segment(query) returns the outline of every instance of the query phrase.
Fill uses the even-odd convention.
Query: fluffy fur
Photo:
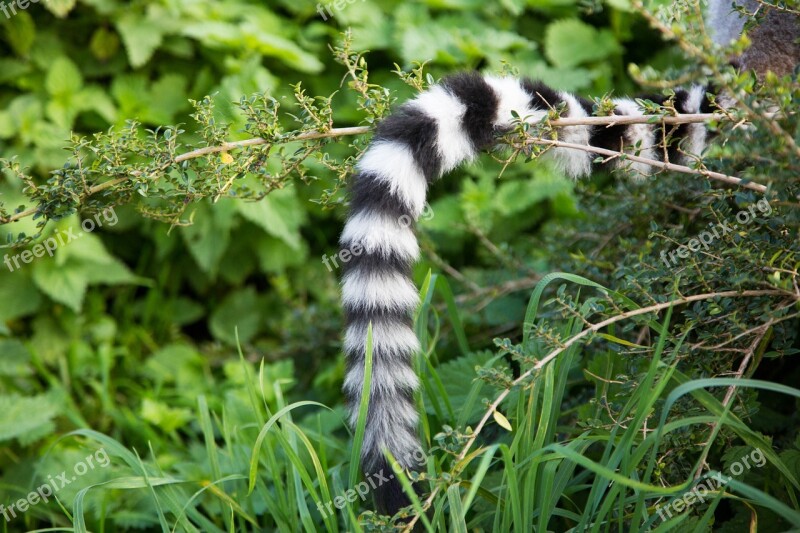
[[[781,76],[792,73],[800,61],[800,22],[797,16],[792,13],[768,8],[755,0],[709,0],[706,21],[712,37],[717,44],[727,45],[741,34],[746,18],[732,9],[732,4],[736,4],[751,14],[766,11],[765,20],[753,29],[749,36],[752,44],[737,61],[744,68],[755,70],[760,76],[769,70]]]

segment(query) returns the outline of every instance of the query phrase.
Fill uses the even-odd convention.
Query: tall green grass
[[[583,331],[597,310],[611,301],[628,312],[638,305],[582,277],[558,273],[544,278],[531,296],[519,345],[497,339],[498,352],[471,352],[452,292],[444,278],[429,274],[423,285],[416,325],[423,349],[415,363],[424,384],[417,397],[422,417],[419,435],[430,451],[423,474],[398,473],[414,502],[395,525],[369,511],[371,502],[346,497],[360,479],[359,456],[368,406],[368,394],[363,394],[354,435],[350,433],[341,407],[331,408],[313,400],[286,402],[280,380],[272,380],[264,362],[256,370],[239,351],[244,387],[212,402],[203,394],[197,398],[195,424],[201,438],[190,446],[190,463],[169,457],[167,442],[157,442],[132,449],[111,436],[90,430],[78,430],[64,437],[103,447],[115,462],[112,476],[82,488],[61,511],[76,532],[103,531],[110,519],[125,511],[113,501],[135,502],[130,521],[150,514],[151,524],[164,532],[300,531],[315,532],[392,530],[417,516],[419,529],[438,532],[495,531],[709,531],[722,501],[748,509],[753,525],[763,516],[785,530],[800,525],[797,467],[773,450],[769,439],[750,428],[713,394],[731,385],[800,398],[799,389],[752,379],[693,379],[680,371],[678,357],[688,332],[677,335],[669,330],[673,311],[638,317],[638,325],[650,329],[655,342],[645,347],[624,339],[628,334],[615,326],[570,346],[512,390],[469,449],[465,445],[473,434],[476,417],[512,380],[506,354],[519,363],[521,373],[565,341]],[[674,436],[695,431],[709,437],[703,447],[711,448],[722,431],[746,450],[762,449],[771,482],[753,487],[744,476],[712,492],[707,501],[663,520],[656,510],[692,489],[703,446],[690,448],[695,462],[682,476],[683,482],[667,484],[662,471],[664,456],[676,452]],[[614,364],[606,365],[590,387],[585,370],[591,357],[617,362],[626,349],[645,351],[638,385],[615,397],[614,423],[588,423],[580,417],[593,412],[598,421],[612,412],[597,398],[606,398],[615,381]],[[460,354],[444,359],[437,348],[443,323],[448,324]],[[371,327],[368,334],[364,392],[369,391],[372,360]],[[410,488],[415,481],[427,491],[436,490],[430,509],[424,508],[427,494],[415,495]],[[480,361],[454,383],[451,365]],[[573,301],[572,312],[558,314],[555,303]],[[555,282],[563,284],[548,301],[542,301],[548,287]],[[595,394],[578,402],[571,396],[575,390]],[[32,509],[33,516],[46,516],[54,507]],[[684,414],[679,410],[690,404],[695,408]]]

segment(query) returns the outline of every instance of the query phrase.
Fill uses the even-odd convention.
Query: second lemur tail
[[[378,125],[373,141],[360,160],[350,189],[350,212],[340,240],[344,263],[342,297],[346,320],[345,348],[347,369],[344,387],[353,426],[357,416],[362,391],[367,329],[371,322],[373,330],[373,366],[366,429],[361,455],[363,470],[373,486],[379,512],[391,514],[410,503],[387,463],[383,450],[388,450],[403,469],[417,470],[425,463],[417,434],[418,416],[413,397],[419,381],[412,368],[412,358],[420,347],[412,326],[412,315],[418,305],[418,291],[411,278],[411,269],[420,252],[413,226],[425,207],[428,185],[493,144],[497,133],[510,128],[514,119],[512,111],[531,121],[540,121],[550,110],[565,105],[562,118],[578,118],[592,115],[591,102],[528,80],[466,73],[449,77],[402,106]],[[676,143],[666,146],[659,128],[649,123],[623,126],[571,126],[558,129],[559,140],[634,153],[654,160],[680,160],[683,151],[699,154],[704,147],[706,132],[703,124],[681,125],[672,132],[672,138],[684,140],[681,152]],[[578,178],[590,173],[595,155],[574,149],[554,148],[546,152],[567,175]],[[705,90],[701,87],[677,91],[672,102],[679,113],[697,113],[709,110]],[[642,115],[642,111],[632,99],[616,99],[617,115]],[[632,169],[641,173],[649,171],[648,165],[633,163]],[[618,159],[610,164],[625,164]]]

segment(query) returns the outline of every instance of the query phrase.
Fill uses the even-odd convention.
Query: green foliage
[[[659,256],[763,200],[749,190],[713,187],[705,179],[661,173],[640,184],[606,173],[578,185],[535,157],[543,149],[524,144],[525,136],[553,134],[545,123],[523,127],[506,139],[512,150],[495,152],[430,190],[430,214],[418,224],[425,257],[415,269],[423,303],[415,323],[424,350],[414,362],[421,377],[421,436],[429,451],[423,471],[396,474],[436,493],[429,503],[424,494],[404,516],[420,514],[423,527],[440,531],[695,530],[786,530],[800,522],[798,253],[800,174],[796,79],[756,78],[731,70],[698,26],[696,3],[675,2],[647,12],[624,1],[362,1],[335,3],[300,2],[47,0],[3,20],[0,65],[0,234],[11,257],[72,233],[77,237],[12,270],[0,265],[0,501],[6,508],[101,448],[112,458],[110,466],[92,469],[58,491],[58,501],[40,502],[4,525],[6,532],[54,527],[81,531],[155,529],[182,531],[389,531],[400,525],[370,512],[371,502],[343,498],[358,480],[358,437],[347,427],[343,405],[337,272],[320,260],[335,253],[345,200],[343,186],[368,136],[335,136],[332,127],[372,126],[397,103],[453,69],[517,72],[587,96],[631,93],[637,82],[657,91],[703,74],[742,100],[728,121],[712,124],[719,138],[698,166],[769,185],[769,207],[704,249],[670,265]],[[766,460],[682,512],[658,513],[690,489],[696,472],[725,474],[758,448]],[[264,141],[241,149],[223,144],[255,137]],[[608,114],[608,98],[597,98],[596,114]],[[672,45],[659,42],[658,34],[681,37]]]
[[[17,395],[0,396],[0,406],[3,410],[4,415],[2,424],[0,426],[0,440],[5,441],[17,438],[23,446],[52,432],[55,428],[52,419],[61,413],[58,404],[46,396],[42,395],[30,397],[21,397]]]

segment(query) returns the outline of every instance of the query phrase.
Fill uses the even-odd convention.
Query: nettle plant
[[[31,216],[39,221],[37,227],[41,229],[51,220],[57,220],[81,210],[92,211],[115,205],[134,203],[143,215],[176,225],[190,224],[183,214],[191,204],[205,198],[215,201],[225,196],[255,201],[299,178],[302,182],[313,178],[304,163],[312,156],[337,177],[332,190],[326,190],[321,202],[330,203],[351,171],[358,152],[342,160],[332,160],[323,149],[335,137],[368,132],[368,128],[333,129],[332,95],[312,97],[299,84],[294,87],[293,109],[283,112],[281,102],[264,93],[241,98],[237,106],[246,119],[244,133],[257,138],[239,142],[226,142],[232,135],[231,126],[215,120],[213,96],[190,102],[194,107],[195,132],[203,139],[203,147],[186,153],[180,141],[186,130],[179,125],[145,130],[136,121],[129,121],[124,129],[98,133],[89,138],[72,138],[72,157],[45,183],[38,183],[13,160],[2,160],[2,166],[25,184],[24,193],[35,206],[27,209],[21,206],[10,213],[7,206],[0,207],[0,222],[6,224]],[[388,113],[392,98],[386,89],[368,82],[368,72],[363,57],[350,51],[349,36],[340,47],[333,48],[334,58],[346,68],[351,80],[348,86],[359,94],[359,106],[366,114],[365,122],[371,123]],[[20,234],[8,244],[20,245],[37,236]]]
[[[465,531],[468,524],[509,531],[513,524],[537,523],[540,529],[624,527],[645,529],[659,525],[658,505],[689,491],[696,478],[740,458],[746,449],[762,449],[768,466],[730,484],[706,504],[667,519],[666,525],[708,526],[724,499],[745,499],[766,512],[760,523],[785,525],[800,522],[797,426],[767,438],[753,417],[761,401],[777,413],[782,402],[797,402],[800,391],[775,382],[798,373],[790,363],[800,348],[800,283],[798,279],[800,219],[800,131],[797,112],[800,90],[795,80],[733,71],[723,57],[747,45],[745,37],[730,50],[716,50],[703,30],[696,4],[677,2],[653,14],[638,8],[665,37],[674,40],[713,84],[734,97],[736,107],[691,120],[708,122],[718,139],[692,167],[666,166],[644,183],[634,184],[621,179],[607,186],[585,185],[586,218],[571,227],[544,227],[540,253],[574,273],[542,277],[529,302],[520,336],[495,340],[496,351],[470,353],[450,296],[446,308],[463,353],[462,366],[478,375],[462,392],[465,405],[450,405],[454,384],[442,378],[454,368],[434,368],[424,356],[438,338],[438,309],[431,299],[442,278],[427,277],[417,326],[425,348],[418,361],[425,386],[419,398],[429,416],[457,422],[434,432],[424,418],[425,439],[432,447],[426,471],[414,475],[429,492],[404,514],[406,530],[421,521],[428,527]],[[44,183],[33,178],[12,159],[1,164],[21,181],[30,206],[0,206],[0,223],[6,226],[31,215],[39,228],[79,211],[92,212],[123,204],[135,204],[142,214],[175,226],[192,223],[186,209],[199,200],[231,197],[254,202],[294,181],[324,180],[330,184],[318,201],[329,207],[344,202],[342,188],[353,169],[373,123],[386,116],[395,100],[390,90],[370,82],[366,60],[346,35],[332,56],[343,67],[347,90],[355,91],[365,126],[335,128],[332,95],[311,97],[297,84],[291,106],[261,93],[239,101],[249,139],[233,141],[231,127],[215,120],[211,96],[194,103],[194,129],[204,142],[189,151],[182,141],[186,128],[176,125],[145,131],[137,124],[71,141],[72,157]],[[491,155],[505,165],[521,164],[558,145],[557,129],[566,123],[555,109],[538,124],[522,123],[501,139]],[[712,247],[696,250],[676,264],[662,261],[659,253],[687,243],[710,225],[733,221],[737,213],[760,201],[768,202],[770,214],[754,213],[755,223],[720,235]],[[640,83],[665,88],[687,81],[686,71],[633,71]],[[668,101],[662,106],[643,100],[648,120],[668,126],[682,123]],[[421,66],[398,75],[415,90],[423,90],[433,82]],[[612,122],[608,97],[597,98],[593,120]],[[391,527],[384,518],[368,514],[361,526],[380,530]],[[27,245],[40,235],[10,235],[7,247]],[[347,156],[334,156],[329,144],[350,142]],[[629,154],[597,152],[597,158],[631,158]],[[488,434],[489,421],[513,432]],[[326,517],[320,527],[336,531],[336,518]],[[745,503],[730,513],[746,521]],[[756,390],[767,390],[781,398],[758,397]]]

